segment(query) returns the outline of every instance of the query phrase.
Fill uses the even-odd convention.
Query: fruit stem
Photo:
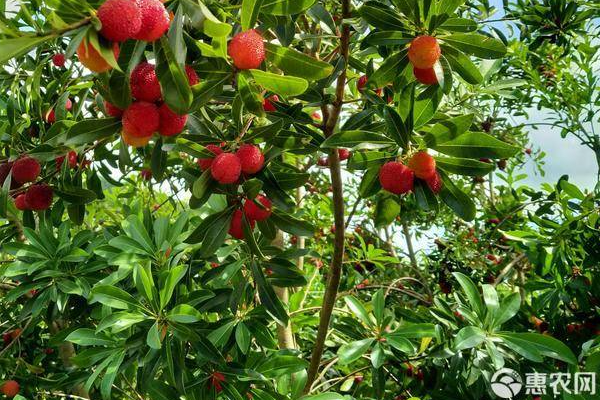
[[[337,149],[330,150],[329,159],[329,165],[333,191],[333,206],[335,231],[334,252],[326,288],[323,298],[322,307],[320,314],[318,331],[311,357],[304,393],[309,393],[317,375],[323,352],[333,310],[336,300],[340,281],[344,249],[344,239],[345,233],[343,187],[339,155]],[[331,136],[336,127],[343,104],[346,82],[350,37],[350,26],[344,23],[340,40],[340,54],[344,60],[345,66],[337,80],[336,89],[336,98],[331,107],[322,106],[323,117],[323,130],[326,137]],[[342,0],[342,19],[350,19],[350,0]]]

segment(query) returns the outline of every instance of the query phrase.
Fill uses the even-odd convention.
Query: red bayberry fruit
[[[498,168],[503,171],[506,169],[507,165],[507,161],[506,159],[502,159],[497,162],[497,164]]]
[[[45,184],[37,184],[29,187],[26,193],[26,198],[25,198],[27,206],[30,210],[40,211],[48,209],[52,205],[53,197],[53,189],[49,186]]]
[[[417,37],[411,42],[408,53],[408,57],[413,67],[423,69],[432,68],[439,59],[441,55],[441,50],[439,45],[437,39],[431,36],[424,35]]]
[[[255,69],[259,67],[265,58],[265,51],[263,38],[257,30],[252,29],[238,34],[228,43],[228,53],[232,60],[237,69]]]
[[[124,130],[123,130],[121,134],[124,143],[128,145],[128,146],[137,147],[135,148],[144,146],[148,144],[152,136],[141,137],[137,137],[133,136]]]
[[[150,181],[152,178],[152,171],[149,169],[143,169],[140,174],[141,174],[142,179],[147,180],[145,181]]]
[[[76,152],[74,151],[70,151],[67,156],[69,167],[73,169],[77,167],[78,165],[78,156]]]
[[[212,177],[221,184],[229,184],[237,182],[242,171],[240,159],[234,154],[230,153],[223,153],[216,156],[213,160],[210,168]]]
[[[322,157],[318,159],[317,164],[319,166],[325,167],[329,165],[329,162],[327,157]]]
[[[434,176],[436,172],[436,166],[435,159],[426,152],[424,151],[419,151],[412,156],[408,162],[408,166],[414,173],[416,177],[426,180]]]
[[[414,180],[414,172],[402,163],[393,161],[395,162],[389,162],[382,166],[379,172],[379,180],[383,189],[395,194],[402,194],[413,190]]]
[[[497,259],[495,255],[491,254],[487,254],[486,257],[489,261],[491,261],[495,262]]]
[[[228,233],[233,237],[240,240],[244,238],[243,229],[243,212],[239,209],[234,212]],[[255,225],[255,220],[249,220],[248,222],[250,225],[251,229],[253,229]]]
[[[188,80],[190,86],[194,86],[200,82],[200,80],[196,72],[191,65],[185,65],[185,70]]]
[[[439,194],[442,189],[443,186],[443,182],[439,173],[436,171],[434,175],[431,177],[425,180],[426,183],[430,189],[434,194]]]
[[[277,95],[273,95],[263,100],[263,108],[265,112],[272,112],[276,111],[276,108],[273,102],[277,102],[279,101],[279,97]]]
[[[267,197],[262,195],[258,195],[255,199],[246,199],[244,206],[244,212],[248,219],[258,221],[262,221],[270,217],[272,210],[272,203]],[[262,204],[262,207],[257,204],[258,203]]]
[[[342,148],[340,149],[338,149],[338,155],[340,160],[342,161],[346,160],[351,157],[351,153],[348,149]]]
[[[497,218],[490,218],[489,220],[488,218],[488,223],[491,224],[499,224],[500,222],[501,221]]]
[[[182,132],[187,122],[188,115],[179,115],[172,111],[165,103],[159,107],[159,112],[160,122],[158,131],[161,135],[166,136],[173,136],[178,134]]]
[[[135,67],[131,74],[130,81],[132,95],[136,100],[145,101],[153,103],[161,99],[162,94],[160,84],[155,71],[155,66],[147,62],[142,62]]]
[[[14,397],[18,394],[20,390],[20,386],[18,382],[14,380],[9,380],[4,383],[0,389],[1,392],[6,396],[10,398]]]
[[[241,165],[242,172],[246,174],[254,174],[258,172],[263,168],[264,162],[264,156],[261,151],[259,147],[249,144],[244,144],[237,150],[236,154],[240,161]]]
[[[50,348],[46,348],[44,351],[45,354],[49,355],[54,353],[54,349]]]
[[[149,42],[153,42],[163,36],[170,26],[170,18],[168,12],[160,0],[136,0],[141,12],[141,27],[138,32],[138,33],[132,37],[137,40],[143,40]]]
[[[142,16],[141,11],[135,1],[129,0],[108,0],[100,6],[97,12],[97,16],[102,24],[100,34],[110,41],[120,42],[133,38],[140,30],[142,26]]]
[[[197,163],[201,169],[202,170],[204,171],[210,168],[214,158],[202,158],[204,159],[199,159],[198,158]],[[223,151],[219,146],[212,144],[206,145],[206,149],[213,153],[215,156],[223,153]]]
[[[23,211],[28,209],[26,202],[25,195],[26,194],[21,194],[17,196],[14,202],[17,209]]]
[[[115,106],[107,101],[104,101],[104,107],[107,115],[111,117],[120,118],[121,118],[123,114],[123,110]]]
[[[12,175],[13,179],[20,183],[31,182],[35,181],[38,177],[41,171],[41,167],[38,161],[30,156],[25,156],[14,162],[12,169]]]
[[[354,378],[354,382],[357,384],[359,384],[363,382],[364,378],[362,375],[356,375]]]
[[[366,75],[361,75],[357,82],[357,89],[359,92],[363,92],[365,89],[367,84],[368,78]]]
[[[65,55],[61,53],[56,53],[58,54],[53,55],[52,60],[53,64],[57,67],[61,68],[64,67],[66,60]]]
[[[413,70],[414,75],[417,81],[425,85],[433,85],[439,83],[434,68],[421,69],[414,67]]]
[[[143,101],[139,101],[132,104],[126,109],[123,115],[123,128],[130,136],[141,138],[150,136],[158,130],[160,124],[160,120],[158,108],[155,104]]]
[[[525,152],[527,155],[531,155],[532,154],[532,150],[531,148],[527,148],[525,151]]]

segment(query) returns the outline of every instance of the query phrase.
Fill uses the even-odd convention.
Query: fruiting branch
[[[309,392],[317,375],[333,310],[337,296],[341,275],[341,270],[344,252],[344,239],[345,235],[344,212],[343,185],[341,175],[340,161],[337,149],[331,149],[329,156],[329,164],[333,193],[333,206],[335,233],[333,256],[319,320],[319,325],[316,339],[311,357],[306,384],[304,390],[305,394]],[[330,108],[326,106],[322,107],[324,121],[323,130],[326,137],[331,136],[337,124],[342,107],[346,83],[350,36],[350,26],[344,23],[340,40],[340,53],[344,60],[345,66],[337,80],[335,100]],[[350,18],[350,0],[342,0],[342,19]]]

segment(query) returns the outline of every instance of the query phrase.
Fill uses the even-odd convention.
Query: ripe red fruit
[[[107,115],[111,117],[120,118],[121,118],[123,114],[123,110],[115,106],[107,101],[104,101],[104,107]]]
[[[29,209],[37,211],[45,210],[49,208],[52,204],[53,198],[53,189],[46,184],[37,184],[29,187],[27,191],[25,200],[27,205]]]
[[[531,155],[532,154],[532,150],[531,148],[527,148],[525,151],[525,152],[527,155]]]
[[[351,157],[351,153],[352,154],[348,149],[342,148],[340,149],[338,149],[338,155],[340,160],[342,161],[346,160]]]
[[[0,389],[2,393],[6,396],[10,398],[14,397],[18,394],[20,390],[20,386],[18,382],[13,380],[9,380],[4,383]]]
[[[500,222],[501,221],[497,218],[492,218],[487,221],[490,224],[499,224]]]
[[[61,53],[56,53],[58,54],[53,55],[52,60],[53,64],[57,67],[61,68],[64,67],[66,60],[65,55]]]
[[[204,159],[199,159],[198,158],[197,163],[201,170],[205,171],[206,170],[210,168],[214,158],[202,158]],[[219,146],[212,144],[206,145],[206,149],[213,153],[215,156],[223,153],[223,151]]]
[[[54,109],[50,109],[44,116],[45,121],[50,124],[54,124],[56,121],[56,117]]]
[[[231,236],[237,239],[244,239],[243,228],[243,212],[239,209],[234,212],[230,225],[230,228],[228,232]],[[250,224],[251,229],[254,229],[255,223],[254,219],[247,222]]]
[[[272,112],[276,111],[276,108],[273,102],[277,102],[280,100],[278,96],[277,95],[273,95],[263,100],[263,108],[265,112]]]
[[[382,166],[379,172],[379,180],[383,189],[395,194],[402,194],[413,190],[414,180],[414,172],[400,162],[393,162],[389,162]]]
[[[21,194],[17,196],[14,202],[17,209],[23,211],[28,209],[26,202],[25,195],[26,194]]]
[[[14,162],[12,169],[12,175],[13,179],[20,183],[31,182],[36,180],[39,175],[41,171],[41,167],[38,161],[30,156],[25,156]]]
[[[211,176],[221,184],[229,184],[237,182],[242,171],[242,168],[240,160],[235,154],[229,153],[222,153],[215,157],[211,165]]]
[[[359,92],[363,92],[365,89],[367,84],[368,78],[366,75],[363,75],[358,79],[357,84],[357,89]]]
[[[438,172],[436,171],[434,175],[427,179],[425,181],[431,191],[435,194],[439,194],[443,186],[443,182]]]
[[[145,181],[150,181],[152,178],[152,171],[149,169],[143,169],[140,174],[141,174],[142,179],[147,180]]]
[[[264,162],[264,156],[261,151],[259,147],[249,144],[244,144],[237,150],[236,154],[240,161],[241,165],[242,172],[246,174],[254,174],[258,172],[263,168]]]
[[[96,15],[102,24],[100,34],[110,41],[121,42],[133,38],[140,30],[142,26],[142,12],[134,0],[108,0],[99,7]]]
[[[228,43],[228,54],[232,59],[235,66],[239,69],[254,69],[259,67],[265,58],[265,51],[263,38],[257,30],[252,29],[238,34]]]
[[[77,167],[78,165],[78,156],[76,152],[74,151],[70,151],[67,156],[69,167],[73,169]]]
[[[318,122],[322,121],[322,116],[320,112],[316,111],[311,114],[312,119]]]
[[[364,378],[362,375],[356,375],[354,378],[354,382],[357,384],[359,384],[363,382]]]
[[[185,70],[188,80],[190,86],[194,86],[200,82],[200,80],[195,70],[189,65],[185,65]]]
[[[435,159],[426,152],[424,151],[419,151],[412,156],[408,162],[408,167],[414,172],[415,176],[421,179],[428,179],[435,175],[436,171],[436,166]]]
[[[162,94],[160,84],[155,71],[155,66],[147,62],[142,62],[135,67],[131,73],[130,82],[132,95],[136,100],[151,102],[155,102],[161,99]]]
[[[506,169],[507,165],[507,161],[506,159],[502,159],[497,162],[497,164],[498,168],[503,171]]]
[[[272,210],[272,203],[267,197],[262,195],[258,195],[255,199],[247,199],[244,204],[244,214],[251,220],[262,221],[270,217]],[[256,204],[258,203],[262,204],[262,207]]]
[[[148,137],[157,131],[160,125],[160,120],[158,108],[155,104],[142,101],[131,104],[124,112],[123,117],[123,128],[126,133],[134,137]]]
[[[441,55],[441,50],[439,45],[437,39],[431,36],[424,35],[416,38],[411,42],[408,52],[408,56],[409,60],[414,67],[422,69],[432,68],[439,59]]]
[[[438,81],[434,68],[422,69],[414,67],[413,70],[414,75],[417,81],[425,85],[433,85],[438,83]]]
[[[487,254],[486,257],[489,261],[496,261],[496,256],[492,254]]]
[[[143,40],[149,42],[153,42],[160,38],[169,29],[170,23],[169,13],[160,0],[136,0],[141,13],[141,27],[137,33],[132,37],[137,40]]]
[[[181,133],[184,129],[187,122],[188,115],[179,115],[172,111],[165,103],[159,107],[159,112],[160,122],[158,131],[161,135],[166,136],[173,136]]]
[[[45,354],[49,355],[54,353],[54,349],[52,348],[46,348],[44,351]]]
[[[319,166],[320,166],[324,167],[329,165],[329,161],[327,157],[322,157],[318,159],[317,164]]]

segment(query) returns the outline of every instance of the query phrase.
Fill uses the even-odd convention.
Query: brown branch
[[[337,149],[331,149],[329,157],[329,165],[333,191],[334,224],[335,228],[334,252],[319,319],[319,325],[316,338],[311,357],[306,384],[304,390],[305,394],[309,392],[317,376],[320,363],[323,354],[325,342],[333,310],[337,296],[341,275],[344,247],[345,232],[343,186],[341,175],[340,161]],[[322,108],[324,121],[323,130],[326,137],[330,137],[335,130],[343,104],[348,62],[350,35],[350,25],[344,24],[340,41],[340,54],[344,59],[345,67],[337,80],[336,89],[336,97],[331,107],[323,106]],[[342,0],[342,19],[350,18],[350,0]]]

